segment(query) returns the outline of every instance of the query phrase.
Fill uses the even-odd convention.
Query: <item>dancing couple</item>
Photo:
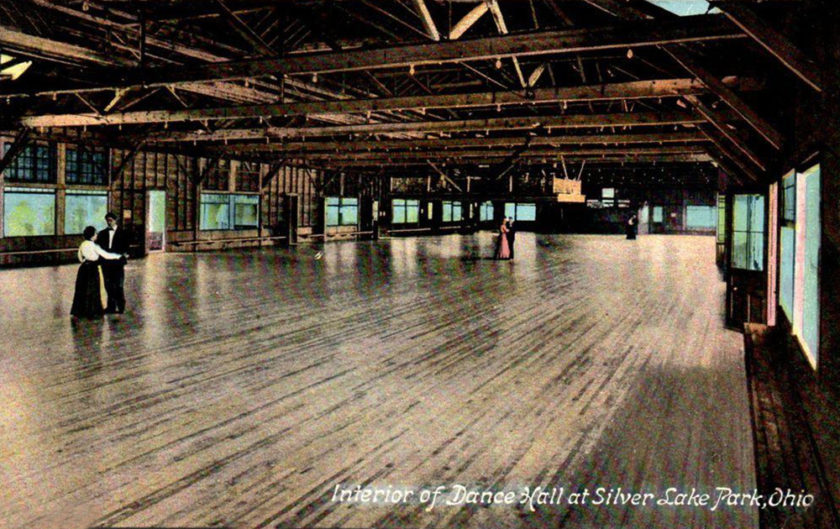
[[[499,234],[494,257],[499,260],[512,260],[514,257],[514,246],[516,231],[514,224],[514,219],[511,217],[505,217],[499,229]]]
[[[123,313],[125,307],[124,284],[124,266],[128,256],[129,239],[124,230],[118,230],[115,214],[108,213],[105,218],[108,228],[98,233],[93,226],[87,226],[83,233],[84,241],[80,244],[77,255],[81,265],[77,274],[71,314],[74,318],[99,318],[105,313]],[[100,278],[103,280],[108,297],[107,307],[103,308],[101,297]]]

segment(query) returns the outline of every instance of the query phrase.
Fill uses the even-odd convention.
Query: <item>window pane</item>
[[[745,232],[737,232],[733,234],[732,263],[732,267],[742,269],[748,269],[747,263],[749,262],[748,253],[748,248],[747,244],[748,240],[748,234]]]
[[[480,212],[480,221],[489,221],[493,219],[493,202],[485,202],[481,205]]]
[[[419,200],[409,200],[406,207],[405,212],[405,222],[410,223],[419,223]]]
[[[725,200],[725,196],[719,194],[718,198],[717,211],[717,234],[716,239],[718,243],[724,243],[725,241],[726,226],[725,217],[725,206],[726,202]]]
[[[779,293],[780,305],[785,312],[790,322],[793,322],[794,280],[795,254],[795,228],[787,226],[783,226],[781,230],[780,244],[781,242],[780,256]]]
[[[749,213],[750,197],[746,195],[738,195],[734,197],[733,204],[733,229],[736,231],[747,231],[749,223]]]
[[[763,237],[761,233],[751,232],[750,235],[749,269],[750,270],[763,270],[764,249],[763,248]]]
[[[690,229],[701,229],[714,228],[716,224],[715,208],[711,206],[686,206],[686,227]]]
[[[326,209],[326,226],[339,226],[339,208],[336,206],[332,206],[328,205]]]
[[[258,227],[258,206],[255,204],[247,204],[237,203],[234,210],[235,214],[234,224],[236,229],[245,228],[254,228]]]
[[[200,229],[205,230],[219,230],[231,228],[230,210],[230,199],[228,195],[218,194],[201,194],[201,208]]]
[[[663,207],[661,206],[654,206],[652,212],[652,222],[656,223],[660,223],[663,222]]]
[[[403,205],[393,204],[392,209],[392,223],[397,224],[406,223],[406,209]]]
[[[507,217],[515,217],[516,204],[514,203],[505,203],[504,208],[504,216]]]
[[[345,206],[342,210],[342,214],[341,221],[343,225],[348,226],[356,226],[358,222],[358,207],[354,205],[350,206]]]
[[[65,203],[65,221],[64,230],[65,234],[81,234],[86,226],[98,226],[102,221],[107,212],[107,193],[85,194],[73,194],[67,193]]]
[[[43,193],[19,190],[7,190],[4,194],[4,233],[6,237],[23,236],[55,235],[55,194],[51,190]]]
[[[528,203],[523,203],[521,204],[517,204],[515,217],[513,218],[517,221],[536,221],[536,205]]]
[[[451,202],[445,201],[442,204],[442,222],[452,222],[452,215]]]

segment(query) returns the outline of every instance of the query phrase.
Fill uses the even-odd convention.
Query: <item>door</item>
[[[728,244],[727,305],[727,324],[740,330],[745,322],[765,323],[766,319],[767,290],[765,248],[766,218],[765,195],[756,193],[736,193],[727,197],[727,213],[728,221],[727,240]]]
[[[166,227],[166,193],[162,190],[148,191],[147,200],[148,207],[146,223],[146,235],[145,239],[147,251],[152,252],[159,251],[163,251],[165,247]]]
[[[281,224],[282,235],[286,237],[285,244],[297,244],[297,238],[299,211],[299,201],[297,195],[285,195],[283,199],[283,216]]]

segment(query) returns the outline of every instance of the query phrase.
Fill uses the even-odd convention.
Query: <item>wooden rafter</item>
[[[435,41],[440,41],[440,34],[428,8],[425,3],[425,0],[412,0],[413,5],[419,14],[425,29],[431,39]]]
[[[783,141],[782,135],[770,124],[752,109],[733,91],[726,86],[715,76],[699,65],[682,50],[666,50],[667,53],[690,73],[703,83],[723,101],[742,117],[755,131],[769,142],[775,149],[780,149]]]
[[[818,92],[822,92],[822,83],[818,68],[799,49],[780,33],[766,24],[760,17],[744,4],[728,1],[730,2],[717,2],[713,5],[722,10],[727,17],[799,78]]]
[[[687,100],[691,103],[704,119],[708,121],[711,126],[717,129],[717,133],[721,135],[728,140],[761,171],[766,171],[767,167],[763,160],[748,147],[744,141],[736,137],[726,124],[719,113],[705,105],[700,99],[695,96],[687,96]]]

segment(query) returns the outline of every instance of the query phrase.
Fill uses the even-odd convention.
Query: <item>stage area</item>
[[[714,264],[714,237],[644,236],[633,242],[618,236],[517,235],[515,262],[493,261],[491,234],[457,235],[196,254],[156,254],[129,263],[126,272],[127,314],[71,325],[69,314],[76,266],[0,270],[0,288],[3,353],[0,357],[0,517],[8,529],[115,527],[355,528],[758,527],[758,509],[741,505],[679,505],[703,494],[719,500],[719,487],[746,494],[755,488],[754,456],[741,335],[723,328],[724,285]],[[476,497],[490,502],[457,502],[458,485]],[[419,496],[444,486],[434,505]],[[361,500],[365,490],[380,491],[376,502]]]

